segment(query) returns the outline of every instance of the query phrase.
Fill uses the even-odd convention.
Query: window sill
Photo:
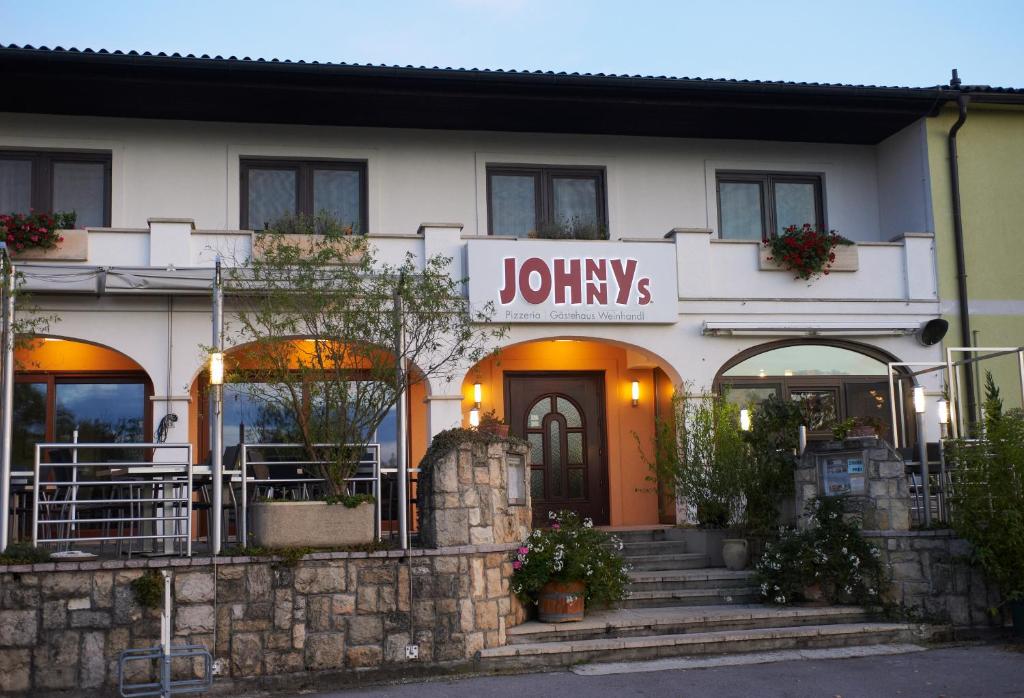
[[[859,268],[859,262],[858,245],[838,245],[835,250],[836,257],[829,272],[856,272]],[[768,259],[771,255],[771,250],[762,246],[759,251],[759,271],[788,271],[780,266],[773,260]]]
[[[33,248],[11,253],[13,258],[20,261],[74,261],[85,262],[88,258],[88,231],[84,229],[59,230],[59,234],[65,239],[57,247],[50,249]]]

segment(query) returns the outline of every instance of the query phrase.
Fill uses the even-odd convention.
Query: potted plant
[[[232,265],[225,281],[226,292],[232,296],[235,311],[225,333],[239,349],[235,355],[241,368],[229,377],[254,401],[266,424],[264,442],[290,443],[294,449],[285,460],[302,461],[303,475],[316,481],[323,495],[315,501],[271,500],[252,506],[253,534],[264,547],[344,545],[372,540],[375,520],[371,497],[359,493],[352,479],[365,459],[368,444],[410,385],[447,375],[453,365],[478,361],[489,351],[487,345],[505,333],[488,322],[490,307],[478,312],[471,309],[448,270],[451,259],[435,255],[421,266],[410,257],[397,266],[378,261],[368,239],[325,217],[296,217],[285,218],[260,235],[260,254]]]
[[[832,266],[836,259],[836,248],[840,246],[851,246],[853,242],[843,237],[835,230],[828,231],[806,223],[801,226],[792,225],[784,229],[782,234],[772,237],[763,243],[770,253],[767,260],[786,270],[793,271],[796,279],[813,280],[823,275],[828,275]]]
[[[887,582],[880,551],[861,536],[859,521],[846,515],[844,497],[825,497],[810,501],[804,514],[809,524],[803,529],[786,529],[775,541],[768,543],[755,568],[755,578],[765,602],[782,605],[798,602],[812,603],[853,604],[864,606],[880,605]]]
[[[970,543],[972,562],[980,567],[988,581],[995,585],[1012,618],[1015,635],[1024,638],[1024,498],[1024,411],[1014,409],[1003,412],[1000,397],[991,376],[987,373],[985,386],[984,427],[975,440],[964,439],[947,442],[947,450],[953,482],[951,487],[952,525],[957,534]]]
[[[479,432],[502,438],[507,438],[509,434],[509,425],[498,415],[494,409],[481,415],[478,427]]]
[[[832,430],[833,437],[839,442],[848,438],[866,438],[877,437],[883,427],[881,420],[871,415],[848,418],[833,425]]]
[[[0,214],[0,240],[5,241],[13,256],[24,258],[46,258],[48,251],[58,248],[65,240],[64,231],[74,229],[77,215],[73,212],[43,213],[31,211],[26,214],[18,213]]]
[[[608,240],[608,232],[606,227],[600,223],[583,219],[578,216],[574,216],[566,220],[559,222],[549,222],[540,224],[537,228],[529,232],[528,237],[536,239]]]
[[[618,553],[623,547],[620,540],[594,528],[591,519],[582,519],[571,511],[549,512],[548,528],[534,530],[513,555],[512,591],[525,603],[536,605],[541,622],[557,623],[583,620],[585,609],[597,606],[608,606],[625,598],[628,581],[627,566]]]

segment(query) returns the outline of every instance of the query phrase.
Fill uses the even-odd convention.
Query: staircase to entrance
[[[886,646],[926,641],[943,632],[943,628],[877,620],[867,609],[849,606],[804,606],[774,607],[758,603],[759,595],[751,570],[737,571],[712,566],[707,554],[688,551],[682,528],[657,527],[614,531],[623,543],[622,554],[631,565],[629,596],[617,609],[588,611],[584,621],[554,625],[531,621],[507,630],[507,645],[481,651],[481,668],[495,670],[556,668],[584,663],[821,648]]]

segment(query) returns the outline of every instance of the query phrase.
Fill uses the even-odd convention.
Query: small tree
[[[252,366],[244,373],[245,390],[291,418],[296,440],[303,445],[310,461],[325,463],[312,468],[325,481],[329,497],[341,496],[371,436],[410,385],[428,380],[447,380],[454,369],[479,361],[505,330],[487,323],[491,308],[472,311],[459,286],[465,281],[449,275],[450,258],[435,256],[425,260],[421,269],[411,253],[396,265],[379,261],[367,239],[325,217],[288,217],[255,238],[253,259],[230,272],[226,291],[237,299],[238,307],[227,327],[234,341],[247,344]]]
[[[753,534],[766,534],[772,532],[779,523],[779,504],[784,498],[793,494],[794,482],[795,453],[798,446],[798,430],[803,420],[801,408],[798,403],[772,395],[752,409],[751,429],[746,435],[749,452],[746,471],[742,480],[745,502],[744,516],[746,529]]]

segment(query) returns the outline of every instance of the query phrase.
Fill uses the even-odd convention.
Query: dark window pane
[[[816,216],[815,185],[807,182],[777,182],[774,187],[776,212],[777,233],[781,233],[785,228],[792,225],[801,226],[806,223],[816,227],[819,223]]]
[[[0,159],[0,213],[27,213],[31,206],[32,162],[27,160]]]
[[[70,383],[56,385],[56,415],[55,434],[57,442],[73,442],[73,431],[78,430],[78,442],[107,443],[131,443],[144,441],[145,389],[143,383]],[[114,449],[98,449],[94,451],[79,451],[79,461],[105,461],[141,458],[141,451]]]
[[[224,445],[229,447],[243,442],[251,444],[266,443],[291,443],[296,440],[297,430],[291,411],[286,408],[276,389],[265,384],[245,383],[224,384]]]
[[[567,460],[570,465],[579,464],[583,463],[583,432],[569,432],[567,435]]]
[[[531,468],[530,475],[531,498],[535,500],[541,500],[545,499],[544,492],[544,470],[541,468]]]
[[[790,395],[791,399],[799,403],[804,416],[805,423],[810,431],[821,431],[828,428],[837,421],[838,415],[836,392],[832,390],[808,390],[793,390]]]
[[[551,411],[551,398],[545,397],[538,401],[531,409],[528,415],[528,420],[527,427],[531,429],[541,429],[543,417]]]
[[[323,169],[313,171],[313,215],[325,212],[342,224],[353,227],[354,232],[367,233],[362,228],[360,212],[361,188],[359,171]]]
[[[536,213],[537,203],[536,180],[532,175],[493,175],[491,179],[491,201],[492,233],[496,235],[508,235],[524,237],[536,228]]]
[[[579,412],[575,406],[567,399],[559,397],[556,403],[558,412],[565,418],[567,427],[572,428],[578,428],[582,426],[582,420]]]
[[[726,239],[761,240],[763,236],[762,188],[760,182],[720,182],[719,187],[719,203],[721,223],[721,238]]]
[[[887,382],[868,383],[856,383],[850,382],[845,384],[846,402],[846,417],[873,417],[883,424],[880,435],[883,439],[889,439],[891,430],[891,410],[889,400],[889,390]]]
[[[541,433],[531,433],[527,435],[530,447],[530,461],[532,465],[538,465],[543,463],[543,444],[542,446],[543,436]]]
[[[568,472],[568,497],[572,499],[581,499],[585,497],[584,486],[584,471],[581,469],[570,469]]]
[[[553,190],[554,222],[560,224],[575,222],[586,224],[595,224],[599,221],[597,195],[597,181],[592,178],[578,178],[556,177],[552,184]]]
[[[52,211],[57,212],[76,212],[76,227],[102,227],[105,223],[106,175],[103,163],[69,162],[54,162],[52,171],[53,191]]]
[[[45,383],[15,383],[13,401],[12,465],[15,470],[32,470],[34,466],[34,444],[45,441],[45,434],[47,387]]]
[[[297,172],[290,170],[254,169],[248,171],[248,225],[250,229],[261,230],[272,224],[283,216],[296,213]]]
[[[728,389],[727,396],[728,403],[744,408],[755,408],[763,402],[773,396],[778,395],[779,391],[778,386],[724,386]]]
[[[562,461],[561,446],[561,427],[558,419],[551,419],[548,428],[548,476],[551,498],[557,498],[562,496],[562,490],[561,465]]]

